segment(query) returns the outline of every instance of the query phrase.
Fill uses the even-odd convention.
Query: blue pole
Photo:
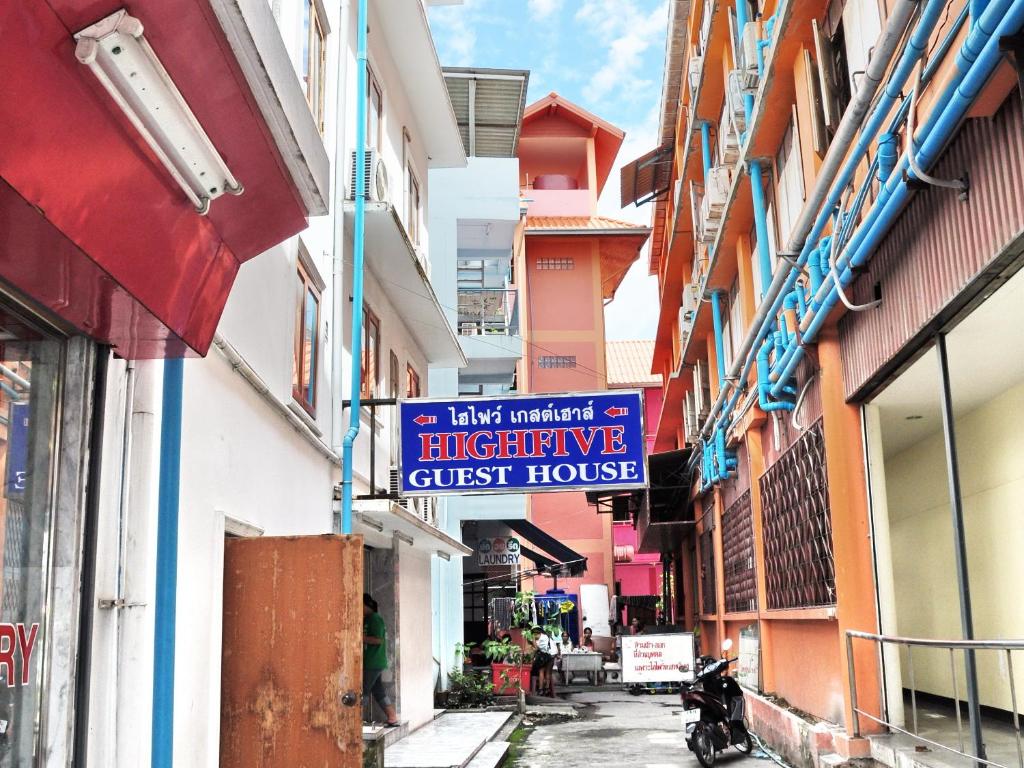
[[[181,435],[183,382],[183,359],[168,359],[164,361],[159,470],[157,551],[156,568],[152,731],[151,756],[152,768],[172,768],[173,762],[175,642]]]
[[[352,530],[353,468],[353,446],[360,429],[360,404],[361,382],[363,285],[364,269],[364,245],[366,186],[365,178],[367,86],[367,0],[358,0],[357,19],[357,59],[356,162],[353,272],[351,358],[351,388],[349,418],[350,424],[343,440],[342,463],[342,510],[341,533],[350,534]]]
[[[713,322],[716,356],[716,360],[719,377],[719,388],[723,387],[725,383],[726,373],[724,357],[724,349],[723,328],[720,299],[722,291],[718,290],[711,291],[711,299],[713,315]]]
[[[707,121],[702,121],[700,126],[701,132],[701,141],[704,178],[706,179],[711,168],[710,137],[710,128]]]
[[[773,278],[767,224],[767,215],[763,184],[761,164],[759,160],[752,160],[747,164],[750,178],[755,227],[757,237],[758,259],[761,282],[761,297],[766,296]]]

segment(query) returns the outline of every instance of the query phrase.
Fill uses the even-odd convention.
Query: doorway
[[[1024,638],[1024,604],[1019,595],[1024,579],[1024,384],[1024,272],[1020,272],[921,352],[916,361],[865,406],[864,414],[876,562],[880,623],[884,635],[937,640],[962,640],[973,630],[973,638],[1004,641]],[[988,759],[1008,766],[1019,763],[1012,713],[1024,714],[1024,650],[995,649],[970,651],[933,647],[888,646],[884,659],[888,721],[953,749],[972,751],[968,699],[975,699]]]

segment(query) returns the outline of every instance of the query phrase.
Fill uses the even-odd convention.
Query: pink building
[[[651,624],[656,618],[654,603],[663,594],[662,567],[659,554],[638,554],[637,532],[629,514],[619,515],[613,512],[613,575],[616,595],[620,597],[621,608],[618,617],[625,625],[634,615]],[[659,415],[661,411],[663,394],[660,375],[650,374],[654,347],[654,340],[635,341],[610,341],[606,343],[607,385],[609,389],[644,389],[645,425],[647,433],[647,454],[653,453]]]
[[[597,216],[597,201],[611,171],[624,135],[621,130],[553,93],[526,108],[519,142],[520,180],[528,208],[525,229],[525,248],[515,268],[521,295],[521,328],[526,347],[516,376],[520,393],[583,392],[607,389],[603,303],[613,298],[618,285],[650,234],[649,228]],[[533,494],[528,501],[528,519],[587,559],[585,574],[558,578],[558,587],[570,594],[602,595],[592,605],[606,607],[614,588],[612,521],[609,516],[596,514],[583,492]],[[584,605],[582,621],[595,624],[595,633],[608,631],[592,618],[599,612]],[[542,593],[553,585],[550,578],[535,579],[534,589]]]

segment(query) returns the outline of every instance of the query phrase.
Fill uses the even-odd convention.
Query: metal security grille
[[[717,594],[714,543],[714,507],[713,496],[709,495],[705,501],[703,521],[703,530],[699,538],[701,570],[701,580],[703,588],[702,597],[702,613],[708,615],[715,614],[717,610]],[[710,504],[706,503],[710,500]]]
[[[756,583],[754,565],[754,549],[750,491],[748,490],[733,503],[724,513],[722,518],[725,602],[725,613],[750,612],[756,609]]]
[[[831,605],[835,603],[835,580],[830,511],[822,423],[820,419],[760,477],[764,534],[767,600],[769,610]]]

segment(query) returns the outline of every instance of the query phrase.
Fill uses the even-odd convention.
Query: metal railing
[[[514,288],[464,288],[458,290],[458,331],[460,335],[469,336],[504,335],[515,335],[519,333],[517,305],[518,290]]]
[[[383,481],[385,476],[383,472],[378,473],[377,448],[377,425],[381,424],[389,427],[395,427],[398,416],[396,398],[361,398],[360,407],[368,412],[370,428],[367,430],[369,446],[368,459],[369,464],[367,478],[369,486],[369,493],[356,495],[355,499],[364,500],[386,499],[393,501],[414,514],[433,527],[437,527],[437,500],[432,497],[400,497],[398,491],[398,477],[397,468],[389,463],[386,472],[386,482]],[[393,441],[397,440],[397,429],[391,429],[388,440]],[[390,416],[385,425],[379,414],[382,410]],[[342,400],[343,410],[351,407],[351,400]]]
[[[1008,767],[986,757],[984,748],[975,748],[975,755],[966,751],[956,660],[957,651],[972,655],[976,651],[990,651],[1005,654],[1014,734],[1019,768],[1024,768],[1024,755],[1013,665],[1013,651],[1024,651],[1024,640],[945,640],[888,636],[853,630],[846,630],[846,644],[851,702],[854,715],[853,736],[860,737],[860,718],[864,717],[891,730],[905,735],[933,747],[962,756],[978,764],[1003,768]],[[911,705],[912,730],[908,730],[859,708],[853,647],[855,638],[877,643],[880,663],[885,643],[907,648],[907,664]],[[958,748],[954,748],[921,735],[918,722],[917,692],[914,676],[913,647],[948,649],[952,681],[953,701],[956,717]],[[969,725],[975,746],[982,744],[978,702],[965,699],[968,705]]]

